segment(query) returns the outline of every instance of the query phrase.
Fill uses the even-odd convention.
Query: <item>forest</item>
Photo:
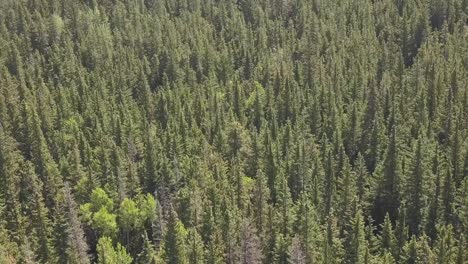
[[[0,0],[0,264],[94,264],[216,264],[220,263],[237,264],[468,264],[468,0]]]

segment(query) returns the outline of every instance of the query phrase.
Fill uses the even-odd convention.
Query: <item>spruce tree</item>
[[[196,229],[192,228],[188,231],[187,238],[187,249],[188,263],[198,264],[203,263],[204,263],[204,245],[200,235],[198,233]]]
[[[373,206],[373,217],[377,223],[381,223],[387,212],[392,220],[396,218],[398,209],[400,205],[400,197],[399,184],[400,178],[398,150],[396,135],[396,129],[393,127],[390,137],[390,142],[387,148],[381,174],[381,178],[377,188],[376,195]]]
[[[344,245],[345,251],[344,263],[363,263],[367,246],[367,242],[365,239],[364,226],[364,222],[362,217],[362,213],[359,208],[356,212],[354,217],[349,224],[350,228],[345,235]]]
[[[67,255],[67,263],[81,263],[85,264],[90,263],[88,253],[89,249],[88,245],[84,236],[84,232],[81,225],[77,210],[77,206],[69,186],[66,183],[63,190],[68,211],[67,218],[68,222],[67,239],[68,248]]]
[[[176,215],[175,211],[171,211],[168,223],[167,229],[165,234],[163,248],[163,258],[166,263],[170,263],[174,264],[179,263],[188,263],[188,258],[186,248],[186,242],[187,232],[185,228]]]
[[[408,193],[407,204],[406,203],[408,213],[407,217],[407,221],[410,234],[419,235],[422,222],[423,213],[422,210],[425,207],[424,202],[424,185],[423,187],[425,173],[424,168],[422,146],[422,138],[417,141],[416,151],[413,158],[413,163],[412,170],[410,176],[406,185],[408,189],[407,192]]]

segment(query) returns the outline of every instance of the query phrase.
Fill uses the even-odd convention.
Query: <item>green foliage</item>
[[[4,229],[2,229],[4,228],[0,229],[0,263],[5,264],[18,262],[19,258],[18,249],[17,245],[9,240],[8,236]]]
[[[114,204],[112,200],[106,193],[103,189],[99,188],[97,188],[92,191],[90,199],[91,201],[91,207],[90,209],[94,212],[96,212],[102,209],[104,209],[108,211],[112,211],[113,209]]]
[[[171,217],[169,221],[167,230],[166,232],[163,246],[162,257],[166,263],[176,264],[177,263],[188,263],[188,258],[187,254],[186,243],[187,231],[181,222],[177,218],[174,214],[176,213],[171,213]]]
[[[140,216],[141,212],[140,211],[137,207],[135,202],[127,198],[125,198],[122,202],[120,206],[119,213],[119,222],[123,229],[130,230],[134,228],[138,227],[141,225],[140,220],[141,222]]]
[[[133,260],[131,256],[127,252],[125,248],[118,242],[116,247],[113,246],[113,242],[110,238],[103,236],[105,237],[100,238],[98,244],[97,243],[98,264],[117,264],[115,263],[124,264],[131,264]]]
[[[21,1],[3,0],[0,4],[0,262],[35,263],[129,263],[414,263],[463,263],[466,259],[466,232],[468,228],[468,67],[467,0],[292,1],[242,0],[237,1],[189,0],[88,0],[84,1],[62,0]]]
[[[92,222],[93,227],[97,229],[103,236],[111,236],[111,237],[116,233],[117,229],[116,215],[108,212],[106,208],[103,207],[93,215]]]

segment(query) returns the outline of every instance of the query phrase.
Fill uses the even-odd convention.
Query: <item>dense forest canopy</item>
[[[468,0],[35,0],[0,0],[0,263],[128,264],[133,263],[370,263],[425,263],[458,264],[468,263],[468,69]]]

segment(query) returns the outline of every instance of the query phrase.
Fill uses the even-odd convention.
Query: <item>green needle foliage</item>
[[[301,263],[466,263],[468,256],[468,1],[462,0],[103,0],[0,0],[0,264],[7,263]]]

